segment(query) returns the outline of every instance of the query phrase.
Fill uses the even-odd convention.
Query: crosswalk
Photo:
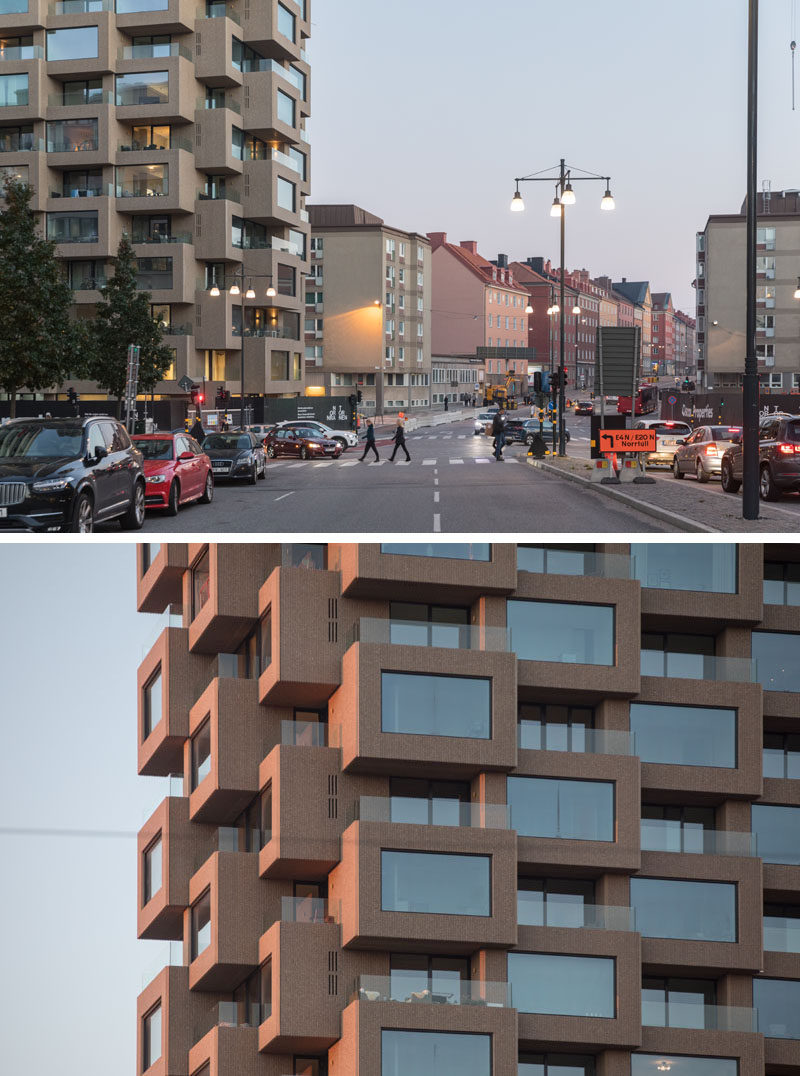
[[[387,465],[394,467],[427,466],[448,465],[453,466],[474,464],[479,465],[495,462],[493,455],[484,457],[457,457],[441,459],[427,457],[409,460],[396,460],[392,462],[387,458],[383,458],[378,461],[372,460],[349,459],[341,458],[333,460],[311,461],[293,461],[286,459],[269,460],[268,471],[276,467],[283,469],[307,468],[313,470],[321,468],[348,468],[361,466],[372,467],[379,467]],[[507,454],[504,458],[504,462],[513,464],[525,462],[526,457],[514,457]]]

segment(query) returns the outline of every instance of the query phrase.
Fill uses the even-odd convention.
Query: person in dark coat
[[[449,400],[448,396],[445,395],[444,402],[444,410],[448,412],[449,406]]]
[[[394,443],[394,448],[389,461],[393,462],[398,449],[402,448],[405,454],[407,462],[411,460],[408,452],[405,440],[404,429],[402,422],[398,420],[396,429],[393,437]]]
[[[501,412],[497,411],[493,418],[491,431],[493,438],[495,460],[504,462],[502,453],[505,442],[505,430],[503,418]]]
[[[374,452],[376,460],[380,460],[377,450],[375,440],[375,433],[372,419],[368,419],[367,422],[364,451],[360,460],[363,461],[370,449]]]
[[[202,444],[205,435],[203,427],[199,417],[197,417],[189,432],[192,437],[200,444]]]

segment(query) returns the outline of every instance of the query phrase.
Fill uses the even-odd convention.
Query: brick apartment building
[[[165,620],[139,671],[138,769],[145,776],[182,775],[141,830],[138,845],[138,933],[143,938],[172,939],[178,950],[137,999],[137,1072],[163,1076],[510,1076],[800,1076],[800,555],[796,546],[745,544],[546,546],[469,544],[139,545],[137,607]]]
[[[245,351],[245,391],[256,398],[303,393],[302,283],[307,266],[308,217],[303,205],[310,181],[310,149],[304,125],[310,111],[310,70],[304,47],[310,32],[310,0],[266,0],[237,7],[221,0],[79,0],[1,0],[0,11],[0,179],[8,173],[33,185],[33,205],[47,237],[53,239],[74,293],[76,317],[91,316],[124,231],[130,236],[138,262],[138,285],[151,293],[153,316],[163,323],[175,362],[156,388],[156,399],[189,399],[177,383],[185,375],[204,386],[209,403],[220,386],[239,393],[242,347]],[[106,399],[92,382],[72,380],[85,399]],[[244,267],[245,287],[230,292]],[[244,298],[250,284],[256,296]]]

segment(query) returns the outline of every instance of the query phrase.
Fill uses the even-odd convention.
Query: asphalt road
[[[507,447],[504,463],[493,461],[490,438],[474,435],[472,420],[410,432],[407,437],[411,463],[388,461],[392,445],[379,445],[380,463],[359,461],[360,450],[350,449],[337,461],[270,460],[266,479],[253,486],[236,483],[219,483],[211,506],[195,505],[182,509],[176,518],[148,511],[143,533],[247,533],[262,534],[304,532],[335,533],[368,533],[593,532],[642,533],[667,532],[675,529],[642,513],[617,504],[602,495],[528,466],[524,446]],[[589,419],[570,417],[567,425],[571,433],[570,454],[589,456]]]

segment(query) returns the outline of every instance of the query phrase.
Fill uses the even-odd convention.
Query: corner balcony
[[[294,42],[278,31],[279,20],[278,9],[278,0],[266,0],[262,4],[245,7],[241,23],[245,42],[266,56],[274,56],[288,60],[301,61],[305,59],[301,44],[304,35],[308,36],[310,32],[309,22],[300,15],[296,16],[296,41]]]
[[[240,644],[245,635],[256,626],[259,617],[258,596],[252,585],[253,574],[267,578],[270,572],[280,561],[280,546],[270,544],[258,544],[245,547],[227,543],[211,543],[208,548],[209,558],[209,574],[204,587],[198,592],[198,602],[189,626],[189,647],[195,653],[213,653],[232,650]],[[194,550],[190,550],[190,562],[193,558]]]
[[[191,1047],[188,1057],[188,1073],[234,1073],[238,1076],[283,1076],[289,1062],[258,1054],[258,1023],[261,1013],[255,1012],[256,1006],[252,1002],[248,1013],[243,1012],[244,1006],[228,1001],[218,1003],[206,1017],[206,1023],[213,1020],[213,1026]]]
[[[186,544],[169,542],[164,544],[146,543],[137,543],[137,611],[147,613],[163,613],[168,605],[181,605],[183,575],[187,567],[187,554],[188,548]],[[144,550],[147,546],[149,560],[145,568]]]
[[[461,980],[457,982],[448,982],[437,991],[436,985],[416,990],[412,990],[397,979],[390,976],[360,975],[350,989],[349,1002],[398,1002],[414,1004],[439,1004],[457,1006],[479,1006],[495,1008],[512,1008],[509,983],[474,980]]]
[[[117,28],[132,36],[146,32],[182,34],[194,31],[197,8],[196,0],[115,0]]]
[[[211,10],[217,13],[211,17],[205,16],[205,12],[199,12],[195,24],[195,57],[196,77],[207,85],[214,87],[234,87],[242,85],[242,74],[240,69],[233,64],[233,37],[241,38],[241,31],[232,17],[233,8],[216,3]]]

